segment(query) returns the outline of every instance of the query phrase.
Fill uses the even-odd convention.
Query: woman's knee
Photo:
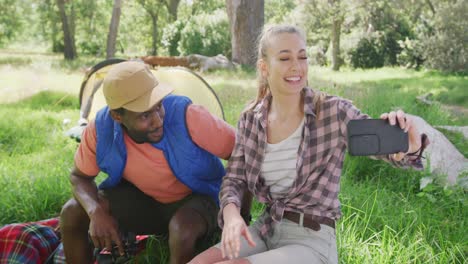
[[[216,247],[211,247],[205,251],[196,256],[196,257],[189,262],[189,264],[209,264],[216,263],[222,261],[223,261],[222,254],[220,249]]]

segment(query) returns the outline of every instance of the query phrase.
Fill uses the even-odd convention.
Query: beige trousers
[[[260,235],[260,228],[268,214],[264,213],[256,222],[248,228],[256,244],[256,247],[251,247],[243,237],[241,239],[241,246],[239,254],[239,258],[244,258],[249,260],[253,264],[272,264],[276,263],[295,264],[305,264],[326,263],[337,264],[338,260],[336,242],[335,230],[327,225],[321,225],[321,229],[317,231],[304,227],[287,219],[283,219],[281,223],[276,224],[273,235],[263,240]],[[220,243],[215,246],[220,249]]]

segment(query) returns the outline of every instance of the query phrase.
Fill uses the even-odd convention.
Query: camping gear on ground
[[[119,254],[117,246],[114,245],[114,249],[113,247],[112,250],[100,249],[95,249],[94,254],[96,264],[111,264],[113,263],[118,264],[131,263],[132,258],[145,249],[147,238],[150,236],[146,235],[136,235],[131,232],[124,234],[122,241],[124,248],[124,256]]]

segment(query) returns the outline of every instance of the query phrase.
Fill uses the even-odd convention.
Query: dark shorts
[[[144,234],[167,235],[169,223],[172,217],[178,210],[187,208],[196,211],[193,213],[199,213],[206,222],[207,226],[207,232],[204,237],[210,237],[218,230],[217,221],[217,216],[219,209],[215,201],[207,195],[191,194],[179,201],[166,204],[157,201],[144,193],[132,184],[127,181],[123,181],[118,186],[100,191],[109,201],[111,214],[115,217],[119,225],[121,232],[131,232],[142,235]]]

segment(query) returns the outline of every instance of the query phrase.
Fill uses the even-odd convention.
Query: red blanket
[[[59,222],[58,218],[55,218],[42,221],[6,225],[0,228],[0,264],[7,263],[45,263],[48,258],[56,249],[60,243],[59,235],[56,231]]]

